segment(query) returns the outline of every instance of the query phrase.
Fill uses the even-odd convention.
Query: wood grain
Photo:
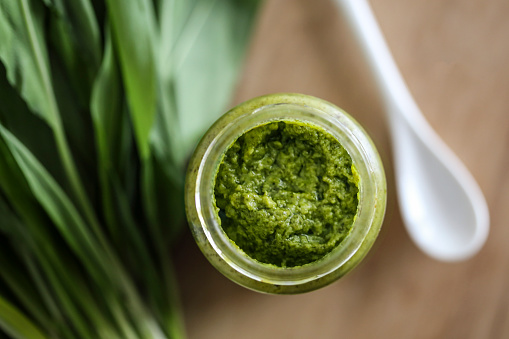
[[[373,0],[372,5],[397,62],[416,100],[430,123],[465,163],[479,183],[487,198],[491,217],[491,233],[483,250],[472,259],[459,263],[444,263],[428,258],[415,247],[404,230],[397,205],[389,139],[380,102],[355,44],[332,3],[327,0],[272,0],[263,6],[234,104],[258,95],[281,91],[306,93],[326,99],[348,111],[365,126],[377,144],[386,168],[389,184],[389,203],[382,233],[370,254],[358,268],[338,282],[321,290],[298,296],[268,296],[249,291],[234,284],[215,271],[201,254],[187,233],[175,254],[187,329],[190,339],[246,338],[509,338],[509,65],[509,2],[505,0],[412,0]]]

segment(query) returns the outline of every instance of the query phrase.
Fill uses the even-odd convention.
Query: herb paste
[[[301,266],[318,260],[335,248],[349,233],[357,212],[358,200],[358,177],[353,166],[351,157],[338,141],[323,129],[308,124],[286,121],[280,121],[258,126],[239,137],[227,150],[217,172],[214,193],[217,214],[222,228],[231,240],[250,257],[262,263],[285,267]]]

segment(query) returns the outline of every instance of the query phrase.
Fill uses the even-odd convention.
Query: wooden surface
[[[433,127],[467,165],[485,193],[490,209],[491,229],[487,244],[476,257],[461,263],[442,263],[426,257],[411,242],[402,224],[397,206],[389,138],[379,100],[348,31],[343,25],[332,3],[326,0],[267,0],[262,10],[236,98],[235,103],[263,94],[283,91],[300,92],[321,97],[344,108],[360,121],[372,135],[385,163],[389,184],[389,203],[382,233],[372,251],[362,264],[348,276],[328,287],[308,294],[293,296],[272,296],[255,293],[234,284],[213,269],[187,233],[178,249],[176,259],[187,330],[190,339],[241,338],[463,338],[509,338],[509,31],[509,0],[372,0],[372,5],[398,64],[417,102]]]

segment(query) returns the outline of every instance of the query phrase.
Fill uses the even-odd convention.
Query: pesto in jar
[[[278,121],[259,126],[240,136],[227,150],[216,174],[214,193],[217,214],[222,228],[231,240],[250,257],[262,263],[285,267],[301,266],[318,260],[335,248],[349,234],[357,212],[359,179],[354,168],[351,157],[338,141],[323,129],[307,124],[291,121]]]

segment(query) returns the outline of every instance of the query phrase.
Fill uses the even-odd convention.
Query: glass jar
[[[199,247],[207,258],[220,272],[233,281],[245,287],[261,292],[277,294],[293,294],[311,291],[329,284],[343,276],[357,266],[371,248],[381,228],[386,206],[386,182],[382,163],[373,143],[362,127],[349,115],[337,107],[323,100],[314,97],[298,94],[287,94],[283,93],[264,96],[252,99],[234,108],[218,119],[202,138],[191,159],[186,179],[185,197],[187,218],[193,235]],[[359,179],[359,191],[357,212],[351,231],[339,245],[321,259],[302,266],[283,268],[258,262],[247,255],[231,241],[221,227],[215,207],[214,196],[215,177],[226,151],[241,135],[258,126],[275,121],[298,121],[319,127],[326,131],[339,141],[349,154],[358,173]]]

